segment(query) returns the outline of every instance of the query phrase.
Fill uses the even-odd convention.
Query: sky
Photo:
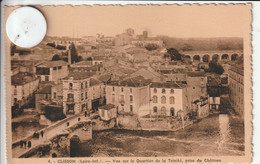
[[[107,36],[114,36],[117,34],[124,32],[125,29],[130,27],[134,29],[136,34],[141,34],[143,30],[148,30],[153,36],[160,35],[165,35],[173,37],[182,37],[186,38],[195,37],[205,38],[212,37],[244,37],[250,31],[251,15],[250,5],[245,5],[241,4],[239,5],[180,5],[167,5],[161,6],[157,5],[153,6],[152,5],[146,6],[145,5],[139,6],[132,5],[128,6],[68,6],[51,6],[37,7],[44,15],[47,21],[48,28],[47,35],[52,36],[68,36],[72,37],[91,36],[101,33]]]

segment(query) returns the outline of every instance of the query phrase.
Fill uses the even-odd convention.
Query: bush
[[[147,44],[145,47],[148,51],[152,51],[158,49],[160,47],[156,44]]]

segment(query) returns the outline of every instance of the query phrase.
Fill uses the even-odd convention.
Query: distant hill
[[[243,38],[197,38],[176,38],[164,36],[159,36],[160,39],[162,39],[167,49],[168,48],[174,48],[180,51],[204,51],[227,50],[243,50]]]

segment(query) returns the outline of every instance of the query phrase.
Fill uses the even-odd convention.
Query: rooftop
[[[186,85],[182,83],[172,82],[153,82],[151,86],[153,88],[178,88],[179,89],[187,87],[186,86]]]
[[[111,104],[108,104],[104,105],[98,108],[101,109],[108,110],[116,107],[114,106],[116,105]]]
[[[36,80],[38,79],[32,75],[32,74],[24,72],[19,72],[21,73],[18,73],[12,76],[11,79],[11,84],[14,85],[23,85]]]
[[[59,61],[46,61],[42,63],[37,64],[36,67],[48,67],[48,68],[60,66],[64,66],[68,65],[68,63],[62,60],[57,60]]]
[[[101,81],[97,79],[93,78],[91,78],[90,81],[90,86],[93,86],[101,83]]]
[[[45,86],[36,92],[38,94],[51,94],[51,91],[52,85],[49,84]]]
[[[187,75],[191,77],[202,77],[203,75],[203,77],[207,74],[205,72],[201,72],[198,71],[194,72],[188,72]]]
[[[95,73],[93,72],[70,72],[68,76],[64,78],[63,79],[63,80],[67,80],[71,78],[73,78],[73,80],[80,80],[89,78],[95,75]]]
[[[141,76],[136,76],[138,77],[131,78],[121,81],[113,81],[109,84],[111,85],[118,86],[123,86],[136,87],[140,87],[149,85],[151,82],[151,80],[147,80],[145,79]]]
[[[70,66],[72,67],[76,67],[85,66],[92,65],[92,61],[79,61],[81,62],[74,63]]]

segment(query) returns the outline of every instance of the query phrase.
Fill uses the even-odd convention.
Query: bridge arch
[[[224,54],[221,56],[221,60],[229,60],[229,55],[228,54]]]
[[[209,62],[210,60],[210,56],[206,54],[207,55],[203,55],[202,60],[204,62]]]
[[[215,62],[219,61],[219,55],[218,54],[214,54],[212,57],[212,61],[217,61]]]
[[[235,53],[231,55],[231,61],[235,61],[238,57],[239,55]]]
[[[185,54],[184,59],[186,62],[191,62],[191,58],[190,55],[186,55]]]
[[[57,154],[56,153],[52,153],[52,158],[56,158],[57,156]]]
[[[193,61],[200,61],[200,56],[198,55],[194,55],[193,57]]]
[[[191,59],[191,56],[189,55],[185,55],[186,60],[187,59]]]
[[[70,138],[69,143],[70,141],[70,157],[76,157],[80,152],[79,145],[80,147],[80,139],[78,135],[74,135]]]

